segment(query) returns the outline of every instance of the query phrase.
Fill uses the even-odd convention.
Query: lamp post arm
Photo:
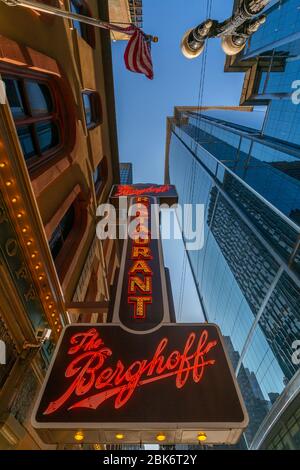
[[[241,51],[245,45],[247,40],[260,26],[266,19],[265,15],[258,16],[270,2],[270,0],[241,0],[239,5],[231,17],[220,23],[215,20],[208,19],[192,29],[186,32],[182,40],[181,47],[183,54],[188,58],[194,58],[198,56],[203,52],[205,45],[205,41],[210,38],[222,37],[222,46],[227,55],[234,55]],[[245,40],[236,39],[242,36]]]
[[[242,0],[241,4],[230,18],[221,23],[216,23],[214,34],[214,37],[218,37],[223,36],[230,35],[237,31],[246,22],[253,19],[257,15],[261,13],[271,0]]]

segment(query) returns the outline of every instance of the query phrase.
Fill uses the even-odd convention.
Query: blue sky
[[[164,176],[165,142],[166,138],[166,117],[172,115],[174,106],[198,105],[201,64],[201,58],[190,60],[185,59],[180,50],[181,38],[186,31],[200,23],[205,19],[207,0],[143,0],[144,31],[148,34],[157,35],[160,43],[152,45],[152,57],[154,65],[154,80],[150,81],[145,76],[127,71],[124,64],[123,56],[126,45],[125,41],[112,44],[113,54],[116,104],[120,160],[133,162],[134,182],[162,183]],[[184,259],[183,240],[172,240],[163,242],[165,264],[170,268],[170,272],[175,306],[178,321],[197,322],[204,320],[189,266]],[[218,38],[208,42],[207,62],[204,89],[203,105],[238,105],[243,79],[243,74],[223,73],[225,57]],[[231,15],[233,0],[212,0],[212,17],[221,21]]]
[[[205,20],[207,0],[143,0],[144,32],[159,36],[159,43],[152,46],[152,54],[155,76],[153,81],[148,80],[145,76],[127,71],[123,59],[126,43],[122,41],[113,43],[113,55],[117,117],[120,161],[133,161],[134,173],[134,182],[148,182],[159,183],[163,182],[166,129],[166,117],[173,114],[174,105],[197,105],[198,99],[201,64],[201,58],[190,60],[184,58],[180,50],[180,41],[185,31]],[[223,72],[225,56],[221,48],[219,39],[214,39],[209,41],[203,104],[210,105],[236,105],[239,101],[243,77],[239,74]],[[233,0],[212,0],[212,18],[222,20],[231,15]]]

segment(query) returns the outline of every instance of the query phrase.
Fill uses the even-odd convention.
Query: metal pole
[[[63,18],[77,21],[94,26],[100,28],[108,30],[118,31],[127,34],[126,28],[134,25],[132,23],[116,23],[112,26],[109,22],[102,21],[98,19],[75,13],[64,10],[38,2],[30,0],[1,0],[6,6],[20,6],[44,13],[49,14]],[[156,43],[158,42],[158,37],[150,35],[145,35],[149,41]],[[125,26],[119,26],[122,24]]]
[[[38,2],[30,0],[0,0],[8,6],[20,6],[31,9],[37,11],[61,17],[66,19],[73,20],[88,24],[96,27],[100,27],[106,29],[111,29],[110,24],[95,18],[93,18],[64,10]],[[131,25],[128,23],[128,27]],[[117,25],[115,29],[118,29]]]

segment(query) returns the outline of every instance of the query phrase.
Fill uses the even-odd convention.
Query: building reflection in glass
[[[299,256],[296,251],[300,233],[296,224],[285,216],[232,171],[227,170],[227,165],[217,160],[210,152],[190,141],[185,129],[174,124],[171,137],[169,157],[169,167],[170,181],[177,186],[181,204],[193,202],[205,205],[205,242],[203,250],[187,252],[207,319],[218,324],[226,338],[228,347],[250,417],[250,424],[244,438],[249,447],[260,425],[299,367],[292,363],[292,342],[300,336],[300,307],[299,280],[297,276]]]

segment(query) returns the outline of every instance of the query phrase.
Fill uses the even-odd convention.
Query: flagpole
[[[11,7],[20,6],[40,12],[52,15],[71,20],[77,21],[97,27],[109,30],[113,29],[117,31],[120,30],[126,34],[125,27],[117,26],[123,23],[116,23],[113,28],[111,23],[99,20],[100,19],[90,17],[83,15],[64,10],[38,2],[30,0],[0,0],[6,5]],[[132,23],[126,23],[127,27],[133,26]],[[150,39],[153,40],[153,36],[149,36]],[[158,42],[155,39],[154,42]]]
[[[6,5],[10,7],[21,6],[29,9],[48,14],[66,19],[80,22],[110,31],[116,31],[127,35],[131,38],[128,43],[124,56],[125,64],[128,70],[146,75],[148,79],[153,79],[153,67],[151,57],[151,42],[157,43],[159,39],[155,36],[145,34],[140,28],[129,22],[126,27],[121,25],[121,23],[113,23],[64,10],[32,0],[0,0]],[[131,58],[135,56],[139,59],[136,63]],[[132,52],[132,48],[134,45],[134,54],[129,54],[128,51]],[[136,42],[139,47],[135,48]]]
[[[21,6],[37,11],[61,17],[67,19],[78,21],[98,27],[106,27],[108,30],[108,23],[100,20],[82,15],[64,10],[38,2],[30,0],[0,0],[8,6]]]

